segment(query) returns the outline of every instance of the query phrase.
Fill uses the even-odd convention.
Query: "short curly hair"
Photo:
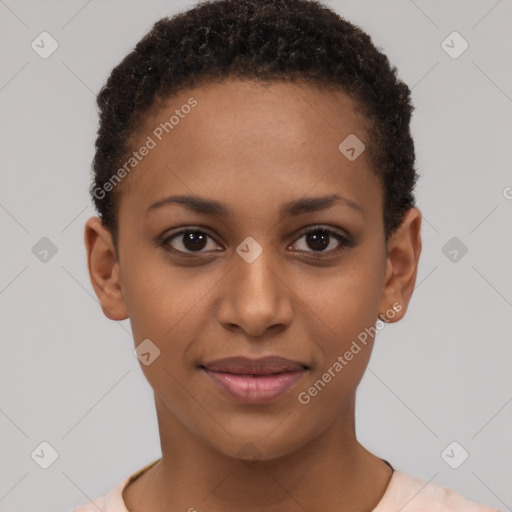
[[[349,95],[364,115],[369,138],[366,145],[373,171],[380,181],[383,191],[383,219],[386,242],[402,222],[404,213],[415,204],[413,192],[418,176],[415,167],[415,152],[409,126],[413,107],[410,100],[410,89],[398,78],[396,67],[391,66],[387,57],[375,47],[369,35],[316,0],[206,0],[187,11],[160,19],[135,47],[113,70],[97,97],[100,119],[93,163],[93,182],[90,188],[92,199],[104,226],[110,230],[117,249],[119,187],[108,187],[108,183],[133,149],[129,148],[145,116],[158,110],[162,102],[184,90],[209,82],[232,78],[266,81],[294,81],[341,91]]]

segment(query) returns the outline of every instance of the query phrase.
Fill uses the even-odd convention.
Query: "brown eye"
[[[206,252],[202,250],[208,247],[208,239],[212,238],[204,231],[188,229],[189,230],[183,230],[168,237],[163,241],[163,245],[168,246],[174,251],[186,253],[197,253]],[[215,251],[216,243],[210,245],[210,249]]]
[[[312,253],[312,257],[321,257],[325,254],[326,256],[342,250],[353,245],[349,238],[335,231],[322,227],[315,227],[303,233],[299,240],[304,239],[304,243],[300,245],[298,241],[293,244],[298,251]]]
[[[326,230],[319,230],[317,231],[308,232],[305,236],[306,238],[306,243],[315,251],[322,251],[326,249],[329,245],[331,236]]]

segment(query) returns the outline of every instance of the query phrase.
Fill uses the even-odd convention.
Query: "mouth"
[[[220,390],[229,398],[241,403],[249,403],[254,404],[266,402],[276,399],[286,393],[290,388],[294,387],[309,369],[308,365],[276,356],[270,356],[256,360],[252,360],[244,357],[226,358],[199,366],[203,371]]]

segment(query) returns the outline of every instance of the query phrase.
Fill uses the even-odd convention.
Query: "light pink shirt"
[[[415,478],[395,469],[384,494],[377,506],[372,512],[500,512],[487,506],[466,499],[455,491]],[[98,508],[103,512],[128,512],[122,497],[122,491],[127,484],[134,480],[161,459],[157,459],[127,478],[111,490],[104,496],[94,500],[95,504],[90,501],[72,512],[98,512]]]

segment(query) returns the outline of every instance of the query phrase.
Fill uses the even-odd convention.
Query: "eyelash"
[[[327,257],[345,250],[346,249],[354,246],[352,239],[338,232],[322,226],[314,226],[301,233],[300,235],[292,245],[293,245],[304,236],[315,233],[321,232],[328,235],[338,241],[340,244],[336,249],[332,249],[328,251],[309,251],[299,250],[298,253],[308,253],[309,257],[316,259]],[[168,246],[171,241],[187,233],[197,233],[205,235],[213,240],[213,238],[207,232],[197,228],[186,228],[167,237],[161,241],[161,245],[168,251],[192,257],[199,257],[204,253],[200,251],[181,251]]]

